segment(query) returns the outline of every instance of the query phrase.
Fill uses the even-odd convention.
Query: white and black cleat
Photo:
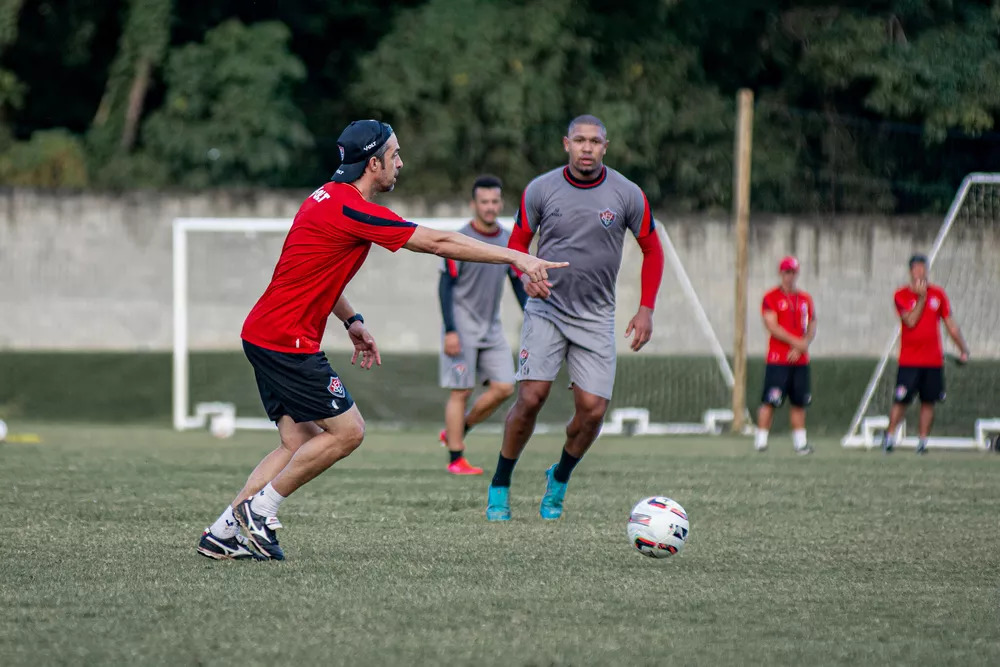
[[[807,444],[802,447],[794,450],[797,455],[804,456],[809,455],[814,453],[813,448]]]
[[[254,512],[251,508],[251,499],[246,499],[234,508],[233,513],[238,523],[246,530],[249,540],[260,554],[266,559],[277,560],[284,560],[285,556],[278,542],[275,531],[283,527],[277,517],[265,517]]]
[[[233,537],[227,539],[213,535],[207,527],[202,535],[197,548],[197,552],[206,557],[217,560],[265,560],[265,558],[257,553],[252,549],[248,540],[242,535],[238,533]]]

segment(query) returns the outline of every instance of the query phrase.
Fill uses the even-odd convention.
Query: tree
[[[148,157],[164,165],[172,181],[189,186],[244,184],[279,184],[286,174],[294,172],[297,156],[312,145],[311,136],[293,99],[292,86],[305,78],[306,72],[301,62],[288,51],[290,32],[283,23],[267,22],[245,25],[237,21],[228,21],[206,33],[203,43],[188,44],[173,50],[169,57],[165,77],[167,90],[165,104],[149,118],[143,130],[143,141]]]
[[[569,119],[584,112],[605,117],[612,141],[608,161],[643,184],[652,197],[685,207],[725,204],[728,194],[728,162],[731,151],[731,106],[704,80],[694,51],[675,40],[669,31],[670,2],[651,3],[643,13],[634,13],[608,2],[587,9],[570,0],[546,0],[531,3],[496,0],[432,0],[422,7],[402,13],[394,27],[360,64],[360,79],[350,93],[355,108],[370,108],[397,128],[405,158],[411,166],[406,177],[412,189],[441,196],[463,190],[477,171],[498,172],[514,188],[522,187],[531,177],[565,162],[560,141]]]
[[[0,134],[4,134],[6,130],[5,115],[6,110],[18,107],[22,102],[24,91],[24,86],[14,72],[0,67]],[[11,44],[15,41],[17,34],[17,25],[19,14],[23,0],[0,0],[0,55]],[[4,139],[0,137],[0,144]]]
[[[116,153],[129,153],[134,145],[142,115],[145,98],[155,69],[159,67],[166,53],[169,37],[172,0],[130,0],[126,22],[121,36],[119,50],[111,66],[104,94],[93,121],[90,137],[90,147],[98,164],[109,159]]]

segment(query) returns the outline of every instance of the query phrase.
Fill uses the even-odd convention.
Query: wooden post
[[[733,366],[734,384],[732,395],[732,406],[733,414],[732,431],[737,434],[744,428],[746,408],[746,339],[747,317],[748,243],[750,184],[753,116],[753,91],[742,88],[738,93],[738,105],[734,155],[733,210],[736,252]]]

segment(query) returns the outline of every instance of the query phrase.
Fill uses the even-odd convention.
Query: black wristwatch
[[[351,325],[356,321],[364,323],[364,318],[360,313],[356,313],[344,322],[345,329],[349,329]]]

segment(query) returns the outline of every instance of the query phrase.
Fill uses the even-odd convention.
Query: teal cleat
[[[511,515],[509,497],[509,487],[498,487],[490,485],[488,493],[488,503],[486,511],[486,517],[488,521],[510,521]]]
[[[553,464],[546,472],[546,477],[547,481],[546,490],[540,505],[540,515],[543,519],[552,520],[559,519],[563,511],[563,503],[568,483],[560,482],[554,479],[553,474],[558,464]]]

